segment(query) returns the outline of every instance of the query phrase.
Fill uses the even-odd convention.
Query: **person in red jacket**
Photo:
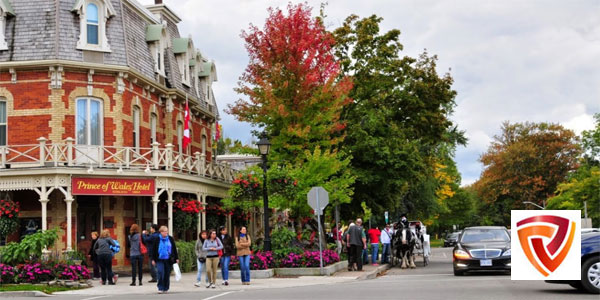
[[[372,265],[376,266],[377,265],[379,242],[379,238],[381,234],[381,231],[379,230],[377,226],[373,228],[369,229],[368,233],[371,245],[372,251],[371,261]]]

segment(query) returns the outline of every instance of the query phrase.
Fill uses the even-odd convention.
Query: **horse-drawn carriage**
[[[393,266],[398,262],[400,262],[402,268],[416,268],[415,262],[415,256],[422,256],[424,265],[427,266],[429,262],[429,257],[431,252],[430,247],[430,241],[429,236],[426,232],[426,228],[421,221],[410,221],[407,226],[400,222],[394,224],[394,233],[392,237],[391,250],[392,259],[391,260]]]

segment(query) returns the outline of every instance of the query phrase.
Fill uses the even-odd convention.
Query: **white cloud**
[[[462,130],[466,130],[471,140],[467,148],[458,148],[456,159],[465,184],[478,179],[482,166],[477,161],[480,154],[487,149],[490,138],[499,132],[502,121],[521,122],[527,121],[560,123],[578,132],[593,128],[592,115],[600,110],[600,1],[584,1],[480,1],[474,0],[452,1],[409,1],[383,0],[379,1],[331,0],[326,8],[328,28],[332,29],[340,25],[347,16],[353,13],[364,17],[374,14],[383,17],[382,30],[400,29],[402,34],[400,38],[405,47],[404,55],[416,56],[426,47],[430,54],[437,54],[439,71],[446,72],[450,67],[458,94],[456,111],[452,118]],[[208,57],[216,60],[219,80],[214,87],[221,111],[240,97],[233,90],[247,63],[247,55],[239,36],[242,29],[247,29],[250,22],[262,28],[269,6],[284,7],[288,1],[245,0],[225,0],[217,2],[192,0],[163,0],[184,20],[180,25],[182,35],[191,34],[197,47]],[[250,126],[236,121],[222,111],[221,116],[225,135],[245,141],[250,139]],[[314,8],[312,13],[317,14],[321,0],[309,2]],[[151,4],[154,0],[139,0],[145,4]]]

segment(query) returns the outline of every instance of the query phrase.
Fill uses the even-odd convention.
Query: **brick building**
[[[178,197],[192,198],[205,204],[225,196],[233,174],[228,165],[212,161],[211,140],[218,112],[211,86],[216,79],[216,65],[197,50],[191,38],[181,37],[178,29],[179,17],[159,0],[152,6],[143,6],[135,0],[0,0],[0,198],[9,198],[21,203],[21,231],[11,239],[40,228],[44,230],[58,226],[63,229],[55,249],[86,251],[90,244],[89,232],[109,228],[116,239],[125,245],[127,228],[136,222],[146,228],[149,223],[167,224],[173,231],[173,202]],[[184,114],[186,99],[191,109],[191,145],[183,149]],[[129,263],[123,250],[115,258],[117,264]],[[206,215],[199,215],[198,230],[206,223]]]

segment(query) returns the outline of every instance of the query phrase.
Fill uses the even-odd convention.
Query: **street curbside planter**
[[[250,277],[256,279],[265,279],[273,277],[275,273],[275,269],[267,269],[265,270],[251,270],[250,273]],[[238,279],[242,278],[241,277],[241,271],[239,270],[230,270],[229,273],[229,278]],[[218,279],[222,279],[222,275],[220,271],[217,272],[217,277]]]
[[[319,276],[321,275],[319,267],[314,268],[275,268],[275,274],[279,276]],[[348,262],[346,261],[341,261],[323,268],[323,276],[330,276],[339,271],[347,268]]]

